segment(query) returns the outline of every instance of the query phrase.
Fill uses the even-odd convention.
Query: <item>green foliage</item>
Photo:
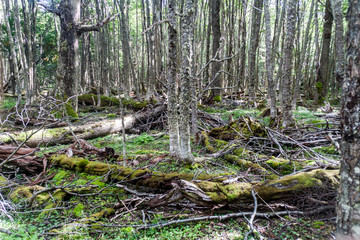
[[[135,139],[134,142],[136,144],[146,144],[154,140],[154,138],[146,133],[144,133],[142,134]]]
[[[16,231],[10,231],[13,233],[9,235],[2,234],[2,237],[0,234],[1,239],[6,240],[42,240],[45,238],[43,237],[39,237],[40,233],[35,226],[30,226],[32,225],[24,227],[24,226],[17,227]]]
[[[53,180],[57,186],[58,185],[61,184],[63,182],[64,182],[65,179],[69,177],[70,173],[69,175],[69,172],[63,170],[59,170],[57,174],[54,176]]]
[[[11,97],[5,97],[4,102],[0,105],[0,109],[10,109],[14,108],[17,102],[17,98]],[[24,101],[20,102],[23,104],[26,102]]]

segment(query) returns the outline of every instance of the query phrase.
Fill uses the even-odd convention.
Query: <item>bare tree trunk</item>
[[[249,74],[248,85],[248,89],[250,100],[250,104],[253,105],[255,104],[255,92],[257,75],[256,72],[256,55],[259,43],[259,39],[261,22],[263,4],[263,0],[255,0],[252,9],[251,31],[249,51],[248,52],[248,64]]]
[[[211,25],[213,36],[212,50],[212,54],[213,58],[218,59],[220,59],[220,40],[221,36],[220,25],[220,0],[210,0],[212,1],[211,6]],[[220,88],[222,88],[222,78],[220,73],[219,75],[219,73],[221,69],[221,62],[213,62],[212,65],[211,77],[210,81],[213,83],[212,86],[217,89],[212,90],[211,98],[220,101],[221,99],[221,94],[222,92]]]
[[[181,81],[180,104],[179,126],[180,138],[180,158],[185,162],[193,162],[193,156],[191,152],[190,139],[190,133],[191,99],[191,90],[192,72],[191,74],[193,55],[192,51],[193,33],[193,21],[194,11],[193,0],[185,0],[184,2],[183,13],[181,21],[181,31],[182,29],[181,42],[182,55],[181,62]]]
[[[1,51],[0,53],[0,106],[3,103],[4,99],[4,81],[5,77],[4,70],[4,61],[3,56]],[[0,37],[1,39],[1,35],[2,35],[0,31]],[[1,21],[0,23],[1,25]]]
[[[270,97],[270,116],[273,122],[276,118],[277,113],[276,102],[276,97],[275,86],[273,78],[273,69],[274,69],[272,49],[271,44],[272,46],[271,37],[271,25],[270,21],[269,4],[269,0],[265,0],[264,3],[264,8],[265,22],[266,26],[265,27],[266,31],[265,35],[266,53],[266,69],[268,85],[268,94]]]
[[[284,54],[284,69],[282,77],[283,93],[282,92],[283,100],[283,124],[284,128],[290,127],[294,125],[295,123],[293,116],[292,107],[292,78],[293,60],[293,56],[292,52],[294,47],[295,30],[296,14],[296,0],[289,0],[287,7],[287,20],[285,41]]]
[[[239,67],[238,86],[238,91],[241,87],[242,89],[245,85],[245,80],[246,76],[245,75],[246,55],[246,37],[247,33],[246,28],[246,22],[247,6],[248,4],[244,2],[242,2],[242,8],[241,27],[241,46]]]
[[[359,100],[360,92],[360,65],[358,59],[360,59],[360,30],[359,26],[360,12],[359,0],[350,0],[347,16],[349,24],[348,30],[347,52],[348,66],[347,73],[349,77],[344,79],[342,86],[342,96],[341,123],[342,134],[341,149],[342,157],[340,173],[340,189],[338,197],[337,212],[337,239],[351,240],[354,239],[360,239],[360,201],[359,197],[360,181],[359,183],[360,175],[360,121],[359,116],[360,104]]]
[[[328,80],[329,60],[330,48],[332,29],[333,16],[332,15],[330,0],[326,0],[325,9],[324,23],[323,28],[323,34],[322,47],[320,61],[320,66],[317,72],[316,89],[317,87],[318,97],[317,102],[318,104],[322,104],[325,100],[327,96],[327,91],[328,87],[327,84]]]
[[[172,156],[180,157],[179,155],[180,151],[179,146],[179,132],[177,104],[178,100],[177,96],[178,92],[178,89],[176,81],[177,69],[177,50],[176,43],[177,39],[176,20],[176,14],[175,16],[176,8],[176,0],[169,0],[168,5],[169,12],[168,13],[169,22],[168,29],[169,36],[168,57],[168,107],[167,109],[169,133],[170,147],[169,151]]]
[[[335,22],[335,41],[336,63],[336,78],[338,82],[342,82],[345,76],[344,77],[345,65],[345,61],[344,40],[344,35],[343,22],[342,1],[340,0],[332,0],[332,6],[333,14]]]

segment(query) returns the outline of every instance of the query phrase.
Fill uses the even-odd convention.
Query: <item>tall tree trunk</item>
[[[79,35],[77,31],[77,24],[80,19],[80,0],[62,0],[59,6],[61,31],[60,36],[59,70],[58,75],[58,80],[62,85],[62,89],[64,89],[63,96],[64,100],[77,94],[78,86],[78,79],[79,57]]]
[[[126,97],[130,97],[130,89],[131,85],[130,76],[130,65],[128,53],[129,53],[129,45],[127,41],[126,23],[126,19],[124,11],[125,0],[120,0],[119,8],[121,13],[120,17],[121,29],[122,49],[123,54],[122,59],[123,57],[123,73],[125,93]]]
[[[269,5],[269,0],[265,0],[264,3],[264,10],[265,22],[266,26],[265,27],[266,31],[265,35],[266,53],[266,72],[268,84],[268,94],[270,97],[270,117],[273,122],[276,118],[277,113],[276,102],[276,97],[275,86],[273,78],[273,71],[274,67],[272,55],[271,28],[270,18]]]
[[[179,157],[179,135],[178,114],[177,105],[178,99],[177,97],[178,89],[176,81],[177,69],[177,53],[176,40],[177,42],[176,17],[175,13],[176,11],[176,0],[169,0],[168,5],[168,16],[169,20],[168,31],[168,38],[169,42],[168,49],[168,104],[167,109],[169,133],[170,147],[169,153],[173,156]]]
[[[220,0],[211,0],[211,26],[213,35],[212,52],[213,58],[218,59],[220,59],[220,40],[221,36],[220,23]],[[212,63],[211,79],[212,85],[215,89],[212,90],[211,98],[215,100],[221,100],[221,94],[222,92],[220,88],[222,88],[222,78],[220,73],[219,73],[221,69],[221,62],[216,61]]]
[[[257,76],[256,73],[257,73],[256,68],[256,55],[259,43],[259,39],[261,23],[262,12],[263,4],[263,0],[255,0],[252,9],[251,31],[249,51],[248,52],[248,68],[249,70],[248,89],[250,100],[250,104],[253,105],[255,104],[255,98],[256,92],[255,94],[256,88],[255,90]]]
[[[293,58],[293,54],[292,54],[294,46],[295,31],[296,15],[296,6],[297,0],[289,0],[287,8],[287,20],[285,36],[284,57],[284,67],[282,79],[283,91],[282,95],[283,97],[283,125],[285,128],[293,126],[295,122],[293,117],[292,106],[292,80]]]
[[[318,97],[317,102],[318,104],[322,104],[325,100],[327,96],[327,91],[328,87],[327,85],[329,66],[329,60],[330,48],[332,29],[333,18],[331,8],[331,0],[326,0],[325,9],[324,23],[323,28],[323,34],[322,47],[320,61],[320,65],[317,74],[316,86],[318,93]]]
[[[193,162],[193,156],[191,152],[190,139],[190,129],[191,103],[191,90],[192,72],[191,74],[193,54],[192,52],[193,32],[193,21],[194,11],[193,0],[185,0],[184,3],[183,12],[181,22],[181,28],[182,32],[181,39],[181,47],[182,51],[181,64],[181,81],[180,104],[179,126],[180,138],[180,157],[182,161],[187,162]]]
[[[347,61],[348,66],[347,70],[348,78],[345,78],[342,87],[342,96],[341,123],[342,134],[341,149],[342,157],[340,173],[340,188],[337,207],[337,239],[360,239],[360,201],[359,197],[360,181],[360,120],[359,118],[360,104],[359,98],[360,94],[360,65],[359,61],[360,57],[360,4],[359,0],[350,0],[347,17],[349,24],[349,28],[347,46]]]
[[[342,82],[344,78],[345,62],[344,40],[343,18],[342,5],[342,1],[340,0],[332,0],[332,6],[333,14],[335,22],[335,41],[336,63],[336,78],[338,82]]]
[[[246,76],[245,75],[246,55],[246,34],[247,36],[246,22],[247,6],[248,4],[244,2],[242,2],[242,10],[241,23],[238,24],[241,25],[241,46],[239,63],[240,67],[239,65],[238,85],[238,90],[239,90],[245,86],[245,80]]]

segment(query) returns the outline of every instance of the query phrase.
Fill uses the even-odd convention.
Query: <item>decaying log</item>
[[[20,142],[24,141],[28,135],[34,134],[27,140],[26,145],[30,147],[37,147],[41,145],[67,144],[68,143],[74,142],[74,134],[77,139],[90,139],[100,137],[119,132],[123,129],[121,118],[100,121],[98,122],[88,123],[84,125],[64,127],[51,129],[31,130],[29,131],[13,133],[9,135],[0,135],[0,142],[5,143],[10,143],[14,140]],[[166,110],[166,105],[161,105],[155,108],[155,109],[130,115],[124,117],[124,126],[126,130],[130,129],[138,122],[143,121],[149,117],[157,116]]]
[[[8,145],[0,145],[0,163],[8,159],[11,154],[14,153],[6,164],[6,166],[19,168],[21,171],[32,175],[35,174],[42,172],[44,167],[43,160],[35,155],[36,148],[20,148],[16,151],[17,147]]]
[[[116,181],[128,182],[130,184],[146,187],[155,188],[159,191],[169,191],[164,195],[160,196],[150,202],[151,205],[156,206],[167,204],[185,198],[197,204],[205,206],[228,205],[250,202],[252,202],[253,198],[251,193],[253,189],[264,201],[280,199],[284,197],[290,197],[297,194],[301,191],[310,190],[314,188],[334,189],[338,186],[339,180],[339,170],[323,170],[319,169],[308,172],[302,172],[295,174],[272,180],[247,182],[236,182],[227,184],[227,176],[199,175],[196,179],[194,174],[176,173],[164,173],[154,172],[147,169],[136,170],[116,165],[90,161],[80,158],[70,158],[64,155],[52,156],[52,161],[56,164],[64,168],[96,175],[108,175],[111,180]]]

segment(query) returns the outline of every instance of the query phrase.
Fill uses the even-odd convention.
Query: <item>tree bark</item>
[[[261,21],[263,4],[263,0],[255,0],[252,9],[251,31],[249,51],[248,52],[248,67],[249,71],[248,76],[249,77],[248,82],[248,89],[250,100],[250,104],[254,105],[255,103],[256,80],[257,76],[256,65],[256,55],[259,43],[260,38],[259,40]]]
[[[182,161],[187,162],[193,162],[193,156],[191,151],[190,140],[190,124],[192,96],[191,85],[191,81],[193,81],[192,74],[192,66],[193,54],[192,50],[193,34],[193,24],[194,8],[194,4],[193,0],[185,0],[184,5],[183,11],[183,15],[181,19],[181,28],[182,32],[181,39],[181,48],[182,52],[181,63],[181,80],[180,103],[179,121],[180,143],[180,157]]]
[[[332,29],[333,18],[331,8],[331,0],[326,0],[325,9],[324,23],[323,28],[323,34],[322,47],[320,61],[320,65],[318,70],[317,73],[316,88],[318,92],[318,97],[317,102],[318,104],[322,104],[325,100],[327,96],[328,84],[329,61],[331,39]]]
[[[289,0],[287,8],[287,20],[285,41],[284,52],[284,68],[282,77],[283,89],[282,95],[283,99],[282,104],[283,102],[283,125],[285,128],[293,126],[295,123],[293,116],[292,107],[292,80],[293,58],[293,54],[292,54],[294,46],[295,31],[296,13],[296,0]]]
[[[336,78],[338,82],[342,82],[345,76],[344,77],[345,71],[345,61],[344,40],[344,35],[343,22],[342,1],[340,0],[332,0],[332,9],[335,22],[335,41],[336,63]]]
[[[264,10],[266,29],[265,39],[266,49],[266,70],[268,85],[268,93],[270,97],[270,117],[273,122],[276,118],[277,112],[276,101],[276,97],[275,86],[273,78],[273,72],[274,66],[273,59],[271,36],[271,26],[270,21],[269,4],[269,0],[265,0],[264,3]]]
[[[177,95],[178,93],[178,89],[176,81],[177,71],[177,53],[176,40],[177,42],[176,17],[175,13],[176,11],[176,0],[169,0],[168,5],[169,12],[168,13],[169,22],[168,29],[169,34],[168,39],[169,41],[168,52],[168,106],[167,110],[168,120],[169,133],[170,147],[169,151],[172,156],[179,157],[179,151],[180,153],[179,144],[179,137],[178,112],[177,108],[178,99]]]
[[[211,6],[211,27],[213,35],[212,50],[212,57],[215,59],[220,59],[220,40],[221,36],[220,23],[220,0],[210,0],[212,1]],[[216,61],[212,63],[212,65],[211,77],[210,81],[213,82],[212,86],[217,89],[213,89],[211,93],[211,99],[217,100],[221,100],[221,94],[222,92],[220,88],[222,88],[222,78],[220,72],[222,63]]]
[[[338,197],[337,212],[337,239],[360,239],[360,201],[359,197],[360,181],[360,118],[359,120],[360,104],[359,98],[360,94],[360,65],[359,61],[360,57],[360,2],[357,0],[350,0],[347,17],[348,21],[347,60],[348,65],[347,70],[348,78],[345,78],[342,85],[342,95],[341,126],[342,134],[341,149],[342,157],[340,173],[340,189]]]

